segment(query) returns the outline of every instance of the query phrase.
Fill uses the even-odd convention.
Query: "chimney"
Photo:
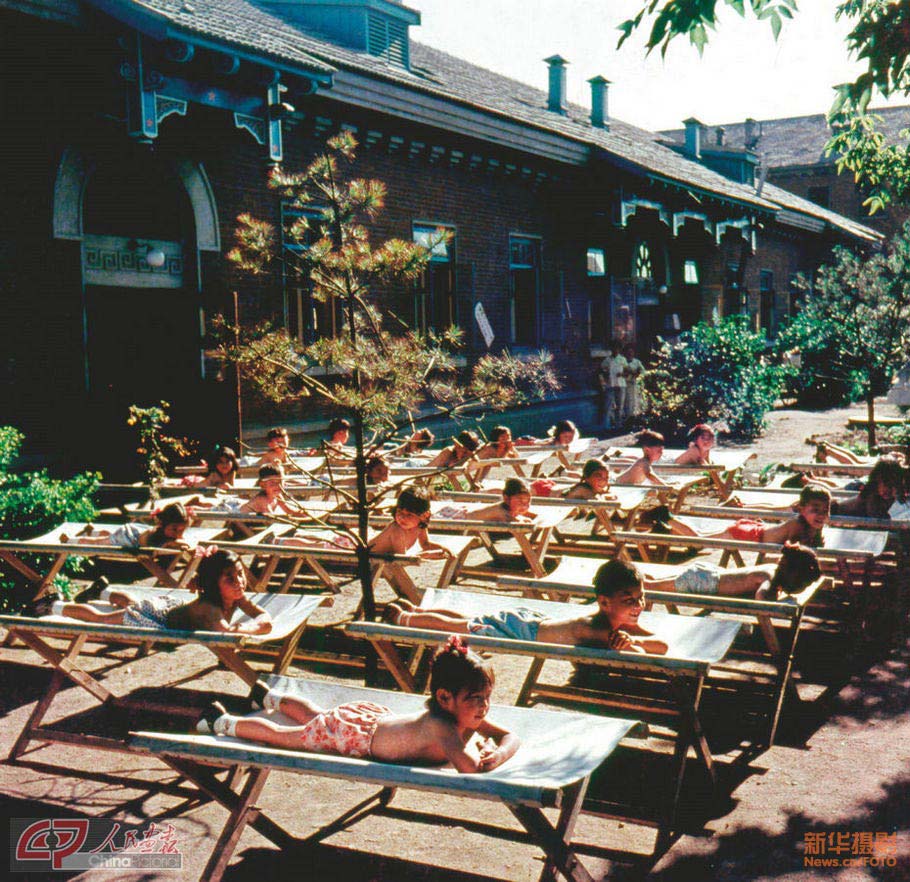
[[[746,118],[744,125],[744,145],[747,150],[752,150],[756,147],[761,136],[761,129],[759,124],[754,118]]]
[[[716,146],[721,147],[725,146],[725,137],[726,131],[723,126],[718,126],[716,129]]]
[[[568,62],[559,55],[554,55],[544,60],[549,68],[548,110],[565,115],[566,111],[566,73],[565,66]]]
[[[599,75],[587,80],[591,87],[591,126],[599,128],[609,129],[608,98],[608,88],[610,81]]]
[[[691,118],[684,120],[685,132],[685,152],[693,158],[697,160],[701,158],[701,131],[703,124],[692,116]]]

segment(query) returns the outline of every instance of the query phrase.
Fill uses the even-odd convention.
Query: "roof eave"
[[[231,53],[243,60],[259,64],[272,64],[289,73],[315,80],[321,84],[331,86],[334,67],[314,58],[312,67],[269,56],[264,53],[242,48],[228,41],[221,42],[213,38],[203,37],[189,29],[180,27],[163,14],[135,3],[124,4],[121,0],[86,0],[92,7],[155,40],[179,39],[198,47]]]

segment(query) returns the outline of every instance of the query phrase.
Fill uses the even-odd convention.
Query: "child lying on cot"
[[[182,602],[173,598],[163,597],[138,599],[126,591],[108,590],[107,599],[110,604],[121,608],[107,613],[90,603],[74,603],[56,600],[48,608],[36,607],[36,614],[60,615],[93,623],[176,630],[200,630],[244,634],[268,634],[273,627],[269,613],[248,599],[244,593],[247,585],[246,572],[238,556],[233,551],[217,550],[212,546],[202,552],[204,556],[199,565],[196,580],[201,596],[189,602]],[[237,608],[253,621],[232,624],[231,620]]]
[[[94,546],[118,546],[127,548],[153,547],[186,549],[190,547],[182,538],[190,519],[186,508],[180,503],[172,503],[165,506],[156,516],[157,527],[147,527],[134,523],[125,524],[115,530],[97,530],[90,523],[81,531],[73,535],[60,534],[59,538],[60,542]]]
[[[235,451],[230,447],[222,445],[217,445],[207,459],[207,473],[200,483],[193,485],[199,487],[210,487],[228,490],[233,487],[239,468],[239,462]]]
[[[575,618],[553,619],[531,608],[522,607],[471,617],[452,610],[418,607],[401,598],[387,606],[392,623],[400,626],[536,642],[594,647],[642,653],[666,654],[669,646],[638,624],[643,602],[642,576],[634,566],[618,560],[612,560],[599,567],[594,580],[596,603],[582,608],[588,612]]]
[[[292,535],[275,538],[271,543],[264,539],[264,544],[272,544],[280,546],[307,548],[318,548],[340,550],[353,550],[357,547],[354,539],[346,534],[334,531],[298,530]]]
[[[425,465],[430,468],[438,468],[443,469],[454,468],[464,464],[470,460],[475,459],[476,452],[480,446],[480,440],[477,434],[470,430],[464,430],[455,437],[452,444],[444,448]]]
[[[477,453],[477,458],[481,460],[490,459],[517,458],[519,455],[514,445],[511,431],[508,427],[500,425],[495,427],[490,431],[488,443],[482,446]]]
[[[293,516],[305,513],[304,509],[295,502],[287,497],[284,491],[284,472],[280,465],[263,465],[259,470],[259,479],[260,491],[239,509],[240,511],[262,514],[276,514],[280,512]]]
[[[279,725],[268,718],[231,716],[216,701],[198,724],[198,731],[259,742],[285,749],[332,754],[406,765],[440,766],[449,763],[460,773],[487,772],[500,766],[515,754],[521,744],[518,736],[486,719],[495,678],[492,668],[455,635],[433,655],[430,676],[430,693],[425,711],[409,714],[397,714],[385,707],[366,701],[356,701],[326,710],[304,698],[271,690],[261,681],[256,681],[250,699],[268,712],[278,711],[294,720],[295,725]],[[482,739],[478,748],[474,735]]]
[[[660,433],[649,430],[642,430],[636,437],[636,443],[642,450],[643,455],[615,479],[615,483],[632,484],[648,484],[658,486],[669,486],[664,482],[652,471],[652,464],[660,459],[663,453],[665,442],[664,437]]]
[[[267,449],[256,465],[260,467],[267,465],[282,465],[288,463],[290,459],[288,452],[290,445],[289,433],[285,428],[275,427],[267,432],[266,441]]]
[[[822,531],[830,516],[831,500],[830,492],[826,488],[811,484],[802,490],[796,504],[797,517],[780,524],[767,525],[760,520],[741,518],[728,527],[712,532],[698,532],[671,515],[666,506],[655,509],[655,525],[660,529],[676,535],[718,538],[728,538],[732,540],[781,544],[788,542],[796,542],[819,548],[822,544]]]
[[[564,499],[574,499],[585,500],[610,498],[609,485],[610,480],[608,467],[600,459],[590,459],[585,462],[581,474],[581,479],[575,484],[570,487],[562,494]]]
[[[430,502],[426,492],[416,488],[404,488],[398,496],[393,512],[393,521],[380,532],[369,544],[370,553],[377,555],[388,554],[405,554],[416,545],[420,547],[419,556],[430,559],[446,557],[449,552],[429,539],[427,529],[430,519]]]
[[[531,496],[530,488],[525,481],[519,478],[509,478],[504,483],[502,494],[502,502],[473,511],[469,511],[463,516],[467,519],[494,522],[531,522],[537,517],[537,513],[530,510]]]
[[[674,460],[676,464],[703,466],[711,464],[710,451],[714,446],[716,437],[713,428],[705,424],[698,424],[687,433],[688,448]]]
[[[699,561],[691,562],[677,577],[666,579],[645,579],[646,590],[669,591],[705,595],[754,597],[758,600],[777,600],[782,592],[787,595],[797,594],[821,576],[816,554],[813,550],[794,542],[786,542],[783,547],[778,565],[768,564],[726,570],[709,562]]]

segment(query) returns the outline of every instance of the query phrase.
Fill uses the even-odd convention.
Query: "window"
[[[745,298],[739,283],[739,264],[735,263],[731,263],[727,265],[725,278],[724,293],[724,316],[739,314],[743,312],[745,307]]]
[[[644,242],[640,242],[637,247],[634,258],[633,271],[634,278],[645,280],[653,280],[653,265],[649,246]]]
[[[808,200],[824,208],[830,207],[830,188],[827,186],[810,186],[808,189]]]
[[[538,307],[540,288],[540,239],[521,236],[510,236],[510,329],[512,342],[521,345],[535,345],[538,341]]]
[[[760,270],[760,292],[763,294],[773,291],[774,285],[774,279],[773,272],[769,270]]]
[[[385,59],[391,64],[405,68],[409,68],[409,51],[408,26],[403,22],[369,11],[368,16],[367,41],[367,52],[371,55]]]
[[[292,258],[290,269],[286,264],[283,273],[285,297],[286,326],[290,335],[302,343],[309,343],[320,337],[335,337],[341,329],[341,302],[336,300],[334,304],[317,300],[311,294],[311,284],[305,272],[301,274],[294,271]],[[324,210],[317,206],[302,208],[282,201],[281,209],[282,246],[284,250],[297,255],[304,253],[321,235],[320,224],[324,217]]]
[[[699,272],[697,262],[694,260],[686,260],[684,263],[684,283],[695,285],[699,284]]]
[[[432,330],[439,332],[459,323],[455,286],[455,250],[454,227],[442,224],[415,223],[412,229],[413,241],[429,249],[431,254],[429,262],[415,285],[413,328],[423,333]],[[448,239],[442,239],[441,233],[450,234]]]
[[[606,266],[605,253],[603,249],[589,248],[587,251],[587,273],[588,277],[604,277],[606,274]]]

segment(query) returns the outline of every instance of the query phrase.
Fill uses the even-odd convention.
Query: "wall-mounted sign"
[[[482,303],[478,302],[474,308],[474,315],[487,347],[489,349],[494,338],[494,333],[487,317]]]

